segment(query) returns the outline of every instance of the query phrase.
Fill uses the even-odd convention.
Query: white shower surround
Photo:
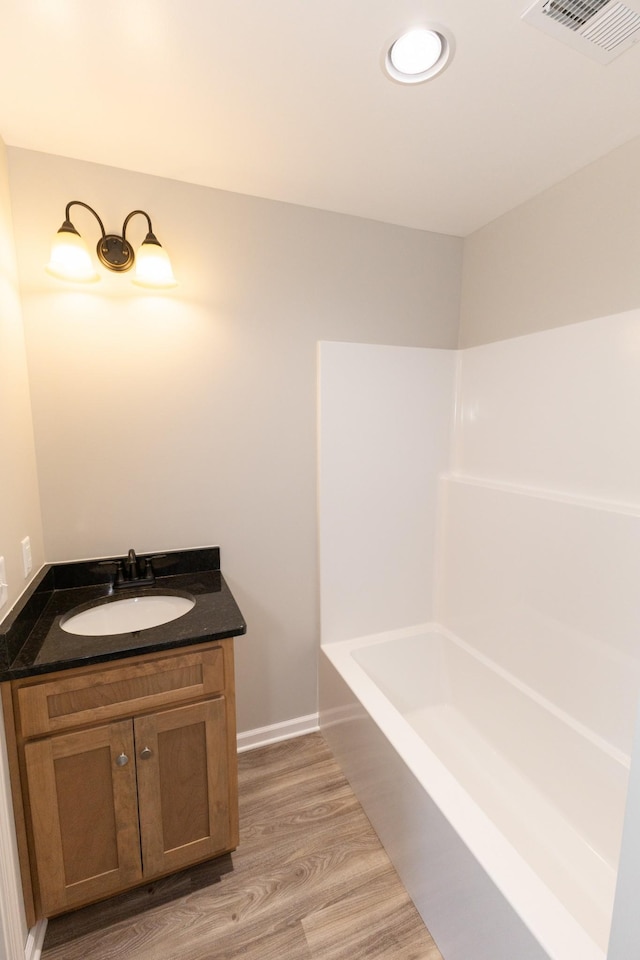
[[[596,843],[604,874],[615,877],[622,826],[625,789],[640,682],[640,590],[640,434],[632,420],[640,407],[640,310],[457,352],[415,350],[404,365],[401,349],[348,344],[322,344],[320,371],[320,511],[322,643],[325,649],[321,665],[321,724],[354,783],[362,777],[362,743],[355,758],[348,747],[356,725],[341,721],[327,657],[339,656],[332,644],[434,620],[523,687],[530,690],[574,731],[611,759],[617,772],[613,794],[599,788],[603,770],[595,763],[592,789],[583,790],[571,830],[599,823]],[[358,528],[352,527],[353,491],[367,490],[374,450],[382,462],[400,423],[404,437],[402,471],[396,463],[368,495],[357,501]],[[573,788],[566,778],[567,760],[549,746],[540,751],[538,775],[549,782],[563,816]],[[404,584],[411,552],[432,553],[431,580],[412,588],[409,604],[397,603],[396,583]],[[418,353],[442,372],[429,380],[426,416],[402,407],[411,380],[420,379]],[[564,951],[550,918],[532,924],[554,960],[575,960],[575,944]],[[613,889],[609,881],[605,915],[586,936],[595,957],[605,957],[607,928]],[[491,942],[476,945],[477,956],[495,956],[509,924],[500,908]],[[421,496],[406,478],[411,472],[411,435],[422,475],[429,474]],[[430,542],[406,520],[413,509],[431,514]],[[445,442],[453,407],[448,380],[454,362],[458,369],[452,446]],[[465,924],[465,905],[449,900],[450,924]],[[371,393],[373,380],[378,388],[371,419],[361,399]],[[424,448],[435,421],[439,441],[429,454]],[[415,865],[404,839],[408,876],[415,878]],[[393,410],[393,416],[376,420],[376,406]],[[437,927],[441,920],[424,914],[427,924]],[[397,849],[393,858],[402,875]],[[421,617],[404,612],[421,609]]]

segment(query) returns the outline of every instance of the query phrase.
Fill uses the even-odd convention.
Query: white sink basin
[[[79,612],[60,623],[61,628],[68,633],[87,636],[98,636],[119,634],[142,630],[161,625],[181,617],[194,607],[195,601],[184,596],[159,594],[161,595],[135,597],[106,602]]]

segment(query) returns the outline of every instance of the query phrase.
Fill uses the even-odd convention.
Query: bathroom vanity
[[[101,563],[57,565],[45,574],[46,589],[35,588],[28,613],[15,617],[4,635],[7,663],[1,678],[17,833],[29,922],[76,908],[233,850],[238,844],[237,776],[233,637],[245,633],[245,622],[218,568],[220,555],[212,549],[165,555],[156,573],[157,583],[137,591],[132,584],[115,594]],[[192,597],[193,609],[171,622],[119,634],[86,637],[65,633],[62,625],[72,612],[110,604],[139,593],[153,598],[153,591]],[[103,582],[68,585],[70,580],[101,578]]]

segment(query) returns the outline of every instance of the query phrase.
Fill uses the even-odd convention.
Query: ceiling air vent
[[[608,63],[640,40],[640,0],[629,0],[626,4],[615,0],[537,0],[522,16],[525,21],[601,63]]]

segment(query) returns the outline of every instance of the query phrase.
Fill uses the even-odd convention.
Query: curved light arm
[[[67,224],[76,232],[70,219],[70,210],[72,206],[77,205],[81,206],[90,211],[97,220],[101,230],[102,237],[106,236],[106,232],[102,220],[95,210],[89,205],[82,201],[73,200],[66,205],[65,212],[65,223],[63,227]]]
[[[139,214],[145,217],[147,221],[148,225],[148,235],[154,236],[153,234],[151,220],[148,214],[145,211],[137,209],[128,214],[124,221],[123,226],[122,234],[123,240],[126,239],[126,229],[129,222],[131,218],[137,214]]]

